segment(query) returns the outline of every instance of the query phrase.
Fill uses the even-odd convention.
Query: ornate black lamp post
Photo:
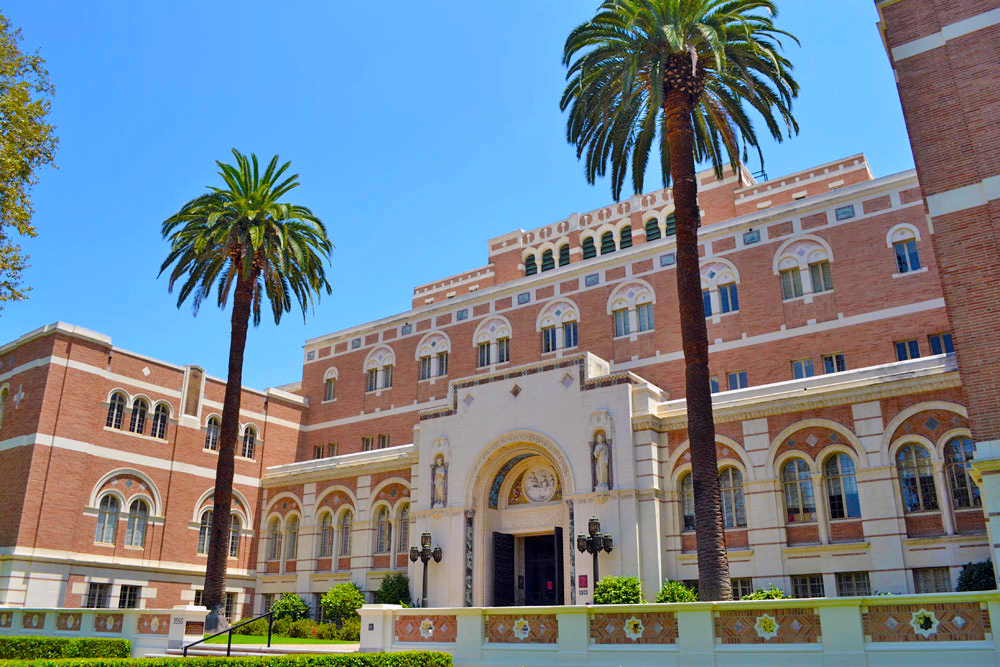
[[[609,554],[613,549],[613,538],[609,535],[600,533],[600,522],[596,517],[592,517],[588,522],[588,528],[589,536],[582,533],[578,534],[577,539],[577,548],[582,553],[591,553],[593,557],[593,576],[594,580],[593,585],[596,590],[596,585],[599,578],[598,569],[598,554],[602,549]]]
[[[422,593],[422,607],[427,607],[427,566],[428,562],[432,557],[435,563],[441,562],[443,554],[441,547],[437,546],[431,549],[432,537],[430,531],[424,531],[420,537],[421,548],[419,549],[415,546],[411,546],[409,556],[410,560],[415,563],[418,559],[423,562]]]

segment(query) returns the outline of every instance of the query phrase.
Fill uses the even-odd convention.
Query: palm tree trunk
[[[237,280],[231,320],[231,336],[228,372],[220,430],[218,459],[215,484],[213,514],[208,551],[203,599],[203,604],[210,611],[206,621],[206,632],[213,632],[225,628],[224,601],[229,543],[235,451],[239,433],[239,420],[244,354],[251,308],[253,279]]]
[[[732,598],[728,561],[723,526],[708,361],[708,340],[701,286],[697,238],[699,215],[691,117],[691,99],[686,93],[673,89],[668,92],[664,104],[669,147],[676,223],[677,281],[683,351],[685,361],[686,401],[694,496],[700,600],[728,600]]]

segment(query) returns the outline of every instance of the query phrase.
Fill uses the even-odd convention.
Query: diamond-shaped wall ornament
[[[435,347],[436,347],[437,342],[436,340],[432,340],[430,344],[432,348]]]
[[[635,295],[635,291],[634,290],[630,290],[628,293],[628,297],[632,299]]]
[[[130,480],[126,480],[125,483],[126,488],[130,488],[132,485],[132,481]]]
[[[927,429],[932,431],[936,429],[939,425],[939,423],[934,417],[930,417],[924,424]]]
[[[800,247],[796,252],[796,256],[797,254],[800,258],[801,257],[805,256],[806,252],[806,248],[802,247]]]
[[[562,311],[560,310],[562,309],[558,309],[555,311],[555,315],[558,316],[560,316]]]
[[[463,403],[467,408],[471,405],[474,400],[473,396],[471,394],[467,394],[463,399]]]
[[[955,614],[957,615],[952,619],[952,623],[959,629],[962,629],[966,623],[965,619],[959,615]]]
[[[810,434],[806,441],[811,447],[816,445],[816,443],[820,441],[819,440],[815,435],[816,434]]]
[[[522,390],[519,385],[515,384],[510,390],[510,392],[515,398],[520,394]]]
[[[495,333],[497,327],[496,324],[492,324],[494,325],[491,325],[490,330],[491,333]]]
[[[614,628],[613,624],[609,622],[605,627],[606,632],[610,635],[613,632]]]
[[[839,434],[835,432],[831,432],[829,435],[830,442],[831,441],[835,442],[839,440]]]
[[[713,278],[718,274],[713,270],[708,273],[708,277],[711,278]]]
[[[724,458],[725,457],[729,456],[730,452],[730,451],[727,446],[722,448],[721,452]]]
[[[885,621],[885,625],[891,630],[894,630],[899,624],[897,620],[891,616]]]
[[[565,374],[560,382],[564,387],[568,389],[573,383],[573,378],[569,373]]]
[[[738,633],[742,632],[744,627],[743,623],[740,621],[736,621],[733,626],[734,630]]]
[[[792,627],[793,632],[798,633],[802,626],[798,619],[794,619],[790,625],[791,629]]]
[[[151,374],[151,370],[147,367],[149,366],[144,366],[141,370],[142,374],[147,377]]]

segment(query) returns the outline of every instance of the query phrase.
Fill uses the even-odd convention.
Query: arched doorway
[[[560,449],[548,439],[533,433],[513,433],[487,446],[474,473],[471,503],[475,508],[473,596],[476,605],[495,606],[526,605],[555,605],[567,603],[571,586],[570,575],[573,555],[570,550],[569,510],[565,498],[573,490],[570,469]]]

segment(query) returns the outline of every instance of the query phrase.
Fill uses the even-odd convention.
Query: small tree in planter
[[[393,573],[388,575],[382,580],[379,588],[376,592],[375,597],[377,602],[383,604],[399,604],[407,607],[411,605],[411,600],[408,577],[404,574],[400,573]]]
[[[690,602],[699,601],[698,592],[679,581],[665,580],[655,600],[658,603]]]
[[[965,591],[976,591],[993,590],[997,588],[993,564],[989,559],[978,563],[969,563],[964,566],[959,576],[956,590],[960,592]]]
[[[301,596],[290,592],[286,592],[281,594],[277,600],[272,605],[271,610],[274,614],[275,620],[282,618],[287,618],[293,622],[307,617],[309,610],[308,606]]]
[[[321,604],[325,617],[330,621],[342,626],[345,620],[358,617],[357,611],[364,603],[364,598],[360,589],[352,581],[332,587],[321,599]]]
[[[594,592],[594,605],[613,604],[642,604],[644,600],[640,580],[636,577],[626,577],[606,576],[597,582]]]

